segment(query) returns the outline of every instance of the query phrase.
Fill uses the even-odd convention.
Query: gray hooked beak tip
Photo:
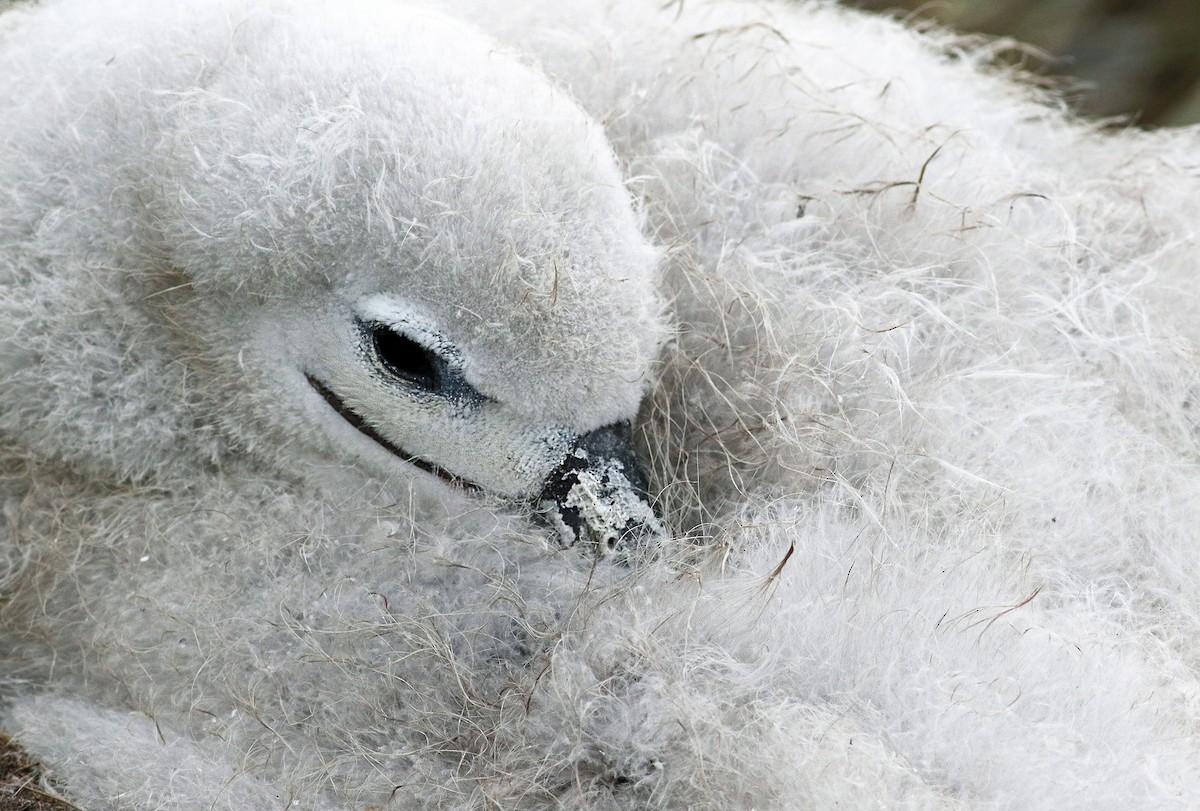
[[[568,548],[581,543],[594,546],[598,556],[610,557],[627,564],[648,557],[668,537],[665,528],[650,504],[645,477],[634,456],[630,423],[619,423],[600,428],[578,438],[562,463],[548,476],[536,501],[539,517],[557,532],[563,545]]]

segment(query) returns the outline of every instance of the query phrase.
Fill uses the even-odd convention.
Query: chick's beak
[[[537,511],[543,521],[558,533],[562,544],[567,547],[582,543],[594,546],[598,556],[610,556],[621,562],[630,563],[648,556],[666,537],[666,530],[649,501],[646,479],[634,456],[630,423],[624,422],[602,427],[577,438],[561,464],[548,476],[536,501]]]

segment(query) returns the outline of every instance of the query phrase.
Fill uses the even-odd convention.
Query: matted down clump
[[[946,811],[1200,808],[1200,275],[1200,131],[1108,130],[1073,119],[1058,101],[994,63],[994,49],[820,2],[581,0],[492,4],[478,0],[44,0],[12,4],[0,17],[0,728],[20,752],[38,791],[86,809],[942,809]]]

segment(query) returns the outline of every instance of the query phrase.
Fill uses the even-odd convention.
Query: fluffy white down
[[[327,490],[279,467],[285,455],[233,443],[220,397],[171,398],[154,371],[204,376],[203,358],[163,356],[127,299],[88,294],[96,329],[79,324],[70,296],[104,284],[82,258],[95,247],[51,238],[67,215],[0,189],[1,275],[5,387],[1,387],[0,676],[6,700],[0,726],[43,762],[57,785],[85,809],[216,808],[1137,809],[1200,807],[1200,451],[1196,253],[1200,205],[1200,131],[1102,133],[989,66],[988,51],[824,4],[694,0],[670,5],[624,0],[499,3],[454,0],[440,4],[534,64],[605,128],[651,241],[665,252],[662,284],[674,327],[639,420],[665,515],[682,540],[655,562],[627,570],[551,546],[522,513],[477,498],[354,478]],[[45,0],[0,15],[0,75],[25,53],[39,55],[43,88],[0,100],[0,118],[11,121],[88,89],[44,22],[67,7],[72,34],[154,50],[137,25],[100,2]],[[110,410],[71,403],[71,387],[51,380],[41,403],[24,377],[31,357],[66,381],[94,363],[98,380],[127,386]],[[15,136],[0,141],[0,178],[47,176],[85,190],[94,179],[14,164]],[[197,51],[220,48],[250,3],[232,3]],[[76,272],[27,299],[37,269],[58,263]],[[30,143],[104,138],[68,130],[22,134]],[[145,158],[110,153],[98,177]],[[263,2],[301,18],[323,4]],[[187,327],[223,329],[217,309]],[[530,68],[530,94],[545,92]]]

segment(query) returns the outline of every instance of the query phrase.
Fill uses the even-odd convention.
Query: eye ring
[[[411,338],[384,325],[375,323],[364,325],[369,339],[371,349],[381,368],[396,379],[431,392],[437,391],[442,387],[445,362],[434,352]]]

